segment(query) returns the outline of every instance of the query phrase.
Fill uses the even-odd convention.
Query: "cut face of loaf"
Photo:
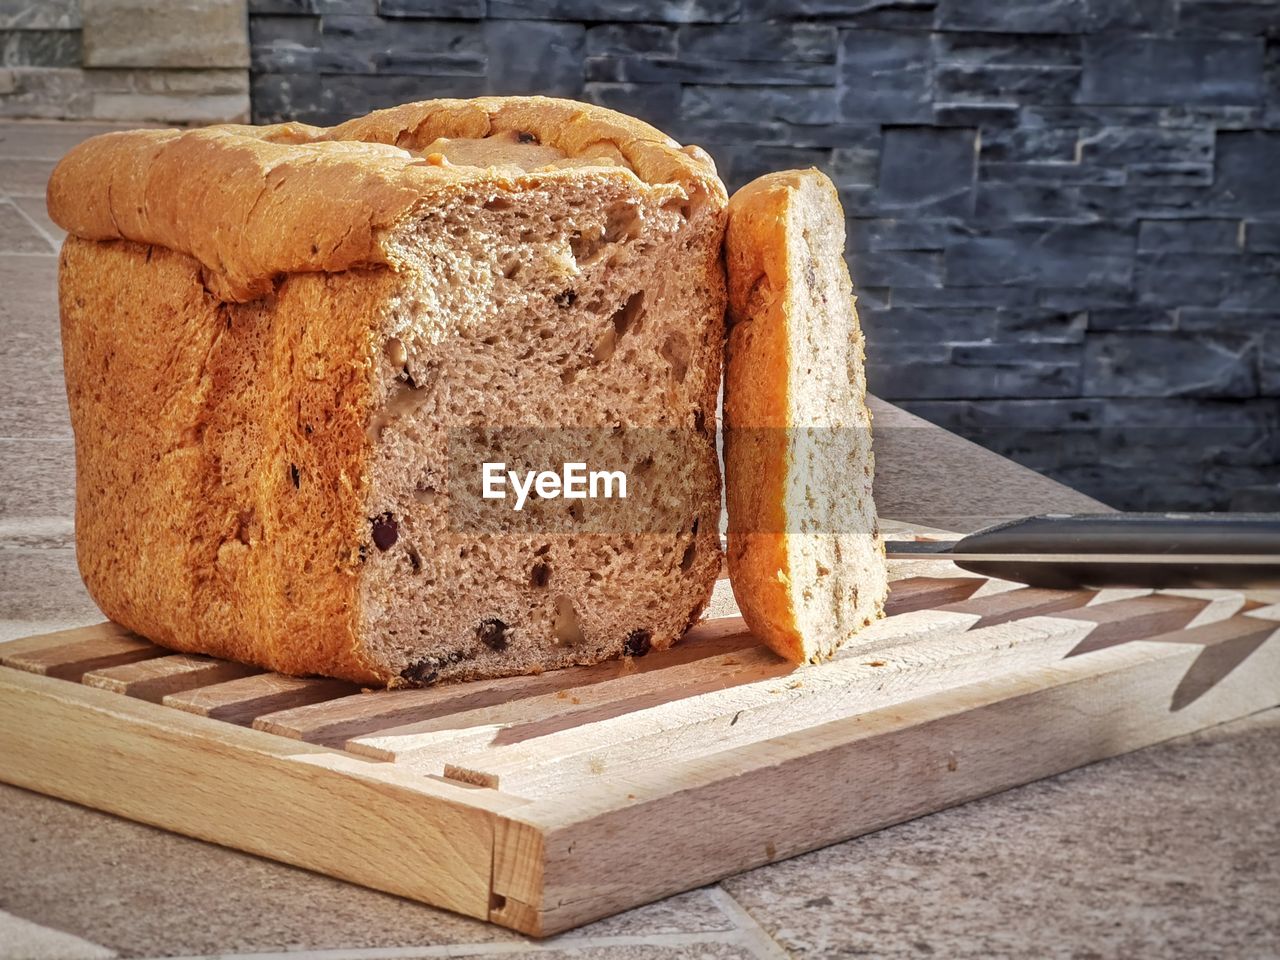
[[[725,455],[729,520],[728,559],[733,591],[749,627],[778,653],[796,662],[824,659],[882,613],[887,591],[887,570],[872,497],[873,463],[870,414],[865,405],[864,348],[844,257],[845,218],[832,183],[812,169],[768,175],[743,188],[732,199],[726,249],[730,288],[730,324],[725,391]]]
[[[372,656],[410,682],[548,668],[667,646],[685,630],[716,574],[719,479],[712,445],[721,337],[705,285],[717,235],[712,216],[690,225],[681,198],[637,191],[625,177],[584,175],[548,188],[509,194],[480,190],[428,211],[400,240],[415,280],[384,320],[377,374],[368,514],[374,539],[361,580],[362,629]],[[631,500],[550,500],[513,511],[514,497],[489,508],[474,496],[485,460],[525,471],[576,461],[626,473]],[[654,505],[667,498],[681,505],[652,530],[635,515],[636,498]]]
[[[69,156],[50,186],[50,211],[69,230],[60,273],[65,366],[77,449],[77,552],[87,586],[108,616],[163,645],[238,659],[293,674],[318,673],[392,686],[530,672],[667,647],[698,617],[718,572],[719,475],[713,440],[722,337],[724,196],[708,162],[626,117],[562,101],[527,99],[409,105],[327,131],[293,125],[214,132],[140,131]],[[481,498],[482,462],[555,471],[570,459],[628,475],[628,499],[537,499],[516,513],[512,501]],[[202,163],[214,185],[198,209],[180,209],[187,181],[162,190],[167,177]]]

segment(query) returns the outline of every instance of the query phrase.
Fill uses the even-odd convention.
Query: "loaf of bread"
[[[539,671],[669,646],[699,616],[719,570],[720,478],[713,439],[723,339],[725,190],[706,154],[612,111],[543,97],[406,104],[326,129],[294,124],[110,133],[79,145],[57,166],[47,190],[50,216],[69,232],[59,261],[63,349],[77,460],[77,542],[81,575],[107,616],[165,647],[232,658],[291,674],[325,674],[367,684],[398,686]],[[524,511],[482,496],[482,462],[557,469],[584,450],[610,461],[589,464],[628,475],[627,499],[542,499]]]
[[[817,170],[771,173],[740,189],[731,200],[725,252],[729,284],[729,332],[725,386],[725,465],[728,517],[728,566],[734,595],[752,632],[782,656],[796,662],[826,659],[858,630],[882,615],[887,592],[887,568],[872,495],[871,417],[865,403],[864,347],[844,258],[845,218],[833,183]]]

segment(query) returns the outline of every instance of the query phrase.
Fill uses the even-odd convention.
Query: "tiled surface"
[[[794,957],[840,956],[981,958],[995,956],[1083,958],[1170,957],[1275,958],[1280,952],[1280,710],[1273,710],[1190,737],[1081,769],[725,881],[724,885]]]
[[[63,380],[56,290],[57,258],[51,249],[46,255],[9,252],[0,252],[0,327],[5,334],[0,339],[0,438],[70,437]]]
[[[54,248],[45,234],[29,217],[12,202],[0,203],[0,249],[10,252],[25,254],[37,253],[50,254],[54,252]]]
[[[69,436],[50,438],[0,438],[0,530],[6,534],[15,528],[16,519],[48,517],[68,519],[72,516],[74,504],[73,440]]]
[[[0,910],[0,942],[11,955],[29,960],[109,960],[116,955],[113,951],[61,931],[41,926]]]
[[[429,907],[158,830],[0,784],[0,890],[0,902],[12,913],[107,945],[127,958],[330,948],[363,949],[453,944],[529,942],[515,933]],[[685,937],[685,946],[712,949],[715,957],[751,956],[740,920],[721,908],[713,891],[697,890],[580,928],[564,939],[608,946]],[[674,953],[609,953],[600,956],[668,956]],[[110,863],[110,883],[91,864]]]
[[[8,196],[43,197],[49,172],[52,166],[50,162],[40,159],[7,157],[0,155],[0,184],[4,184]]]
[[[0,599],[0,620],[33,621],[77,620],[83,623],[95,622],[102,619],[79,581],[73,548],[64,546],[25,545],[9,534],[0,546],[0,583],[5,584]],[[57,541],[65,540],[65,534],[60,534]]]
[[[116,124],[67,123],[0,123],[0,156],[11,158],[35,158],[55,161],[70,149],[90,136],[122,128]]]
[[[50,220],[44,199],[40,197],[14,197],[11,202],[22,211],[37,228],[50,242],[55,249],[65,236],[65,232]]]
[[[1280,956],[1280,828],[1280,710],[766,868],[596,923],[541,945],[482,923],[0,785],[0,911],[0,960],[33,960],[45,956],[16,934],[49,938],[49,929],[84,939],[67,960],[100,956],[93,944],[127,957],[326,951],[326,960],[388,960],[456,956],[666,960],[670,958],[893,957],[1190,957],[1263,958]],[[0,209],[0,639],[99,620],[76,574],[71,534],[72,448],[61,379],[53,246],[43,253],[33,236],[59,237],[42,213],[43,178],[60,152],[102,127],[48,124],[0,125],[1,176]],[[894,490],[898,502],[915,505],[916,521],[964,515],[973,526],[972,504],[932,485]],[[1026,487],[1025,474],[992,459],[987,488]],[[1079,501],[1047,489],[1043,509]]]

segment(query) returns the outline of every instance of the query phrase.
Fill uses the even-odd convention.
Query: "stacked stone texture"
[[[0,117],[201,123],[248,120],[249,94],[246,0],[0,0]]]
[[[430,97],[533,92],[583,98],[638,115],[713,154],[731,188],[774,168],[818,166],[837,181],[849,217],[850,259],[868,335],[873,389],[907,408],[1114,504],[1126,508],[1222,508],[1241,489],[1280,481],[1280,2],[1274,0],[816,0],[250,0],[253,109],[259,122],[291,118],[326,124],[396,102]]]

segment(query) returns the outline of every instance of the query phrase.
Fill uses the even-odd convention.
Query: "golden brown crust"
[[[365,683],[386,681],[359,653],[355,621],[366,476],[371,314],[398,281],[389,270],[289,276],[269,303],[226,304],[210,294],[201,283],[201,266],[188,256],[125,241],[95,242],[69,237],[59,264],[65,375],[76,441],[78,561],[88,590],[108,617],[167,647],[224,656],[288,673],[323,673]]]
[[[382,110],[329,129],[294,123],[263,127],[232,125],[196,130],[143,130],[104,134],[80,144],[59,163],[48,184],[47,199],[51,218],[71,234],[89,240],[131,240],[188,254],[204,265],[206,285],[223,300],[245,301],[266,295],[280,275],[395,263],[387,235],[425,200],[482,178],[509,190],[528,182],[569,175],[584,164],[627,167],[646,183],[675,183],[693,199],[724,203],[724,190],[708,157],[696,148],[684,149],[652,127],[614,111],[566,100],[520,97],[428,101]],[[567,160],[534,171],[439,164],[417,152],[442,138],[481,138],[509,132],[524,133],[564,154]]]
[[[789,171],[763,176],[739,190],[731,197],[725,245],[729,304],[729,328],[725,382],[725,481],[729,521],[728,565],[735,597],[752,632],[780,655],[798,663],[807,658],[786,578],[789,568],[784,503],[788,450],[789,403],[792,370],[788,329],[787,208],[798,185],[799,172]]]

